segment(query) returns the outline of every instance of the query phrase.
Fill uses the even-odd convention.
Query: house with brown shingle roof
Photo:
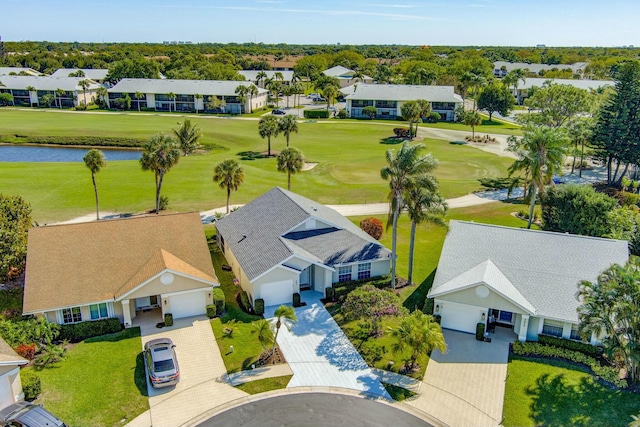
[[[159,323],[166,313],[170,313],[176,318],[206,314],[206,305],[212,304],[212,287],[220,285],[214,271],[199,213],[185,213],[49,226],[32,228],[29,233],[23,313],[43,316],[51,322],[62,324],[116,317],[127,327],[133,326],[137,315],[142,311],[157,310]]]
[[[3,408],[11,404],[24,399],[24,394],[22,388],[20,377],[20,366],[28,363],[28,361],[19,355],[0,337],[0,408]]]

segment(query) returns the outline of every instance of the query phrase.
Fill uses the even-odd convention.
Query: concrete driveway
[[[180,382],[174,387],[152,389],[147,378],[151,425],[155,427],[169,426],[179,426],[210,409],[248,394],[229,386],[222,378],[226,370],[212,331],[209,320],[206,316],[199,316],[175,320],[172,327],[155,328],[155,322],[140,322],[142,346],[149,340],[164,337],[171,338],[176,346],[176,352],[181,372]]]
[[[496,333],[490,335],[492,339],[491,343],[477,341],[474,335],[443,329],[448,348],[447,354],[434,351],[427,367],[420,396],[406,403],[434,416],[451,427],[488,426],[495,427],[501,424],[507,368],[509,343],[517,338],[510,329],[496,327]]]
[[[278,336],[278,343],[294,375],[287,387],[320,386],[348,388],[388,398],[390,397],[378,379],[373,373],[320,301],[322,294],[311,291],[305,291],[300,294],[306,305],[295,309],[298,321],[290,330],[283,326]],[[275,310],[278,306],[265,307],[265,318],[272,318]]]

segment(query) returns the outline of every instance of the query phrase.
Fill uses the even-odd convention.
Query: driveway
[[[162,337],[171,338],[176,346],[176,352],[181,371],[181,381],[174,387],[154,389],[147,383],[149,398],[151,425],[155,427],[172,426],[179,426],[206,411],[235,399],[248,395],[228,385],[222,378],[226,370],[212,331],[209,320],[205,315],[175,320],[173,327],[156,328],[154,321],[140,322],[142,345],[150,340]]]
[[[283,326],[278,334],[278,343],[294,375],[286,387],[321,386],[348,388],[388,398],[391,398],[378,379],[373,373],[320,301],[322,294],[311,291],[305,291],[300,294],[306,305],[295,309],[298,321],[290,330]],[[272,318],[275,310],[278,306],[265,307],[265,318]]]
[[[474,335],[448,330],[443,330],[448,349],[446,354],[434,351],[427,367],[420,396],[406,403],[432,415],[452,427],[485,426],[495,427],[501,424],[507,368],[509,343],[515,340],[515,334],[509,329],[497,327],[495,334],[490,334],[492,343],[476,341]]]

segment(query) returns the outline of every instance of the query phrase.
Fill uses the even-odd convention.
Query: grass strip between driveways
[[[32,367],[24,368],[33,372],[41,378],[43,392],[37,401],[70,426],[121,426],[149,408],[140,334],[139,328],[131,328],[118,333],[89,339],[75,345],[68,352],[64,360],[49,367],[37,370]]]

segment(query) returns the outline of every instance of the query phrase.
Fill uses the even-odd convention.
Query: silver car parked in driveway
[[[160,338],[149,341],[145,344],[144,351],[144,356],[145,364],[151,385],[155,388],[170,386],[177,384],[180,378],[180,372],[175,350],[175,346],[170,338]]]

